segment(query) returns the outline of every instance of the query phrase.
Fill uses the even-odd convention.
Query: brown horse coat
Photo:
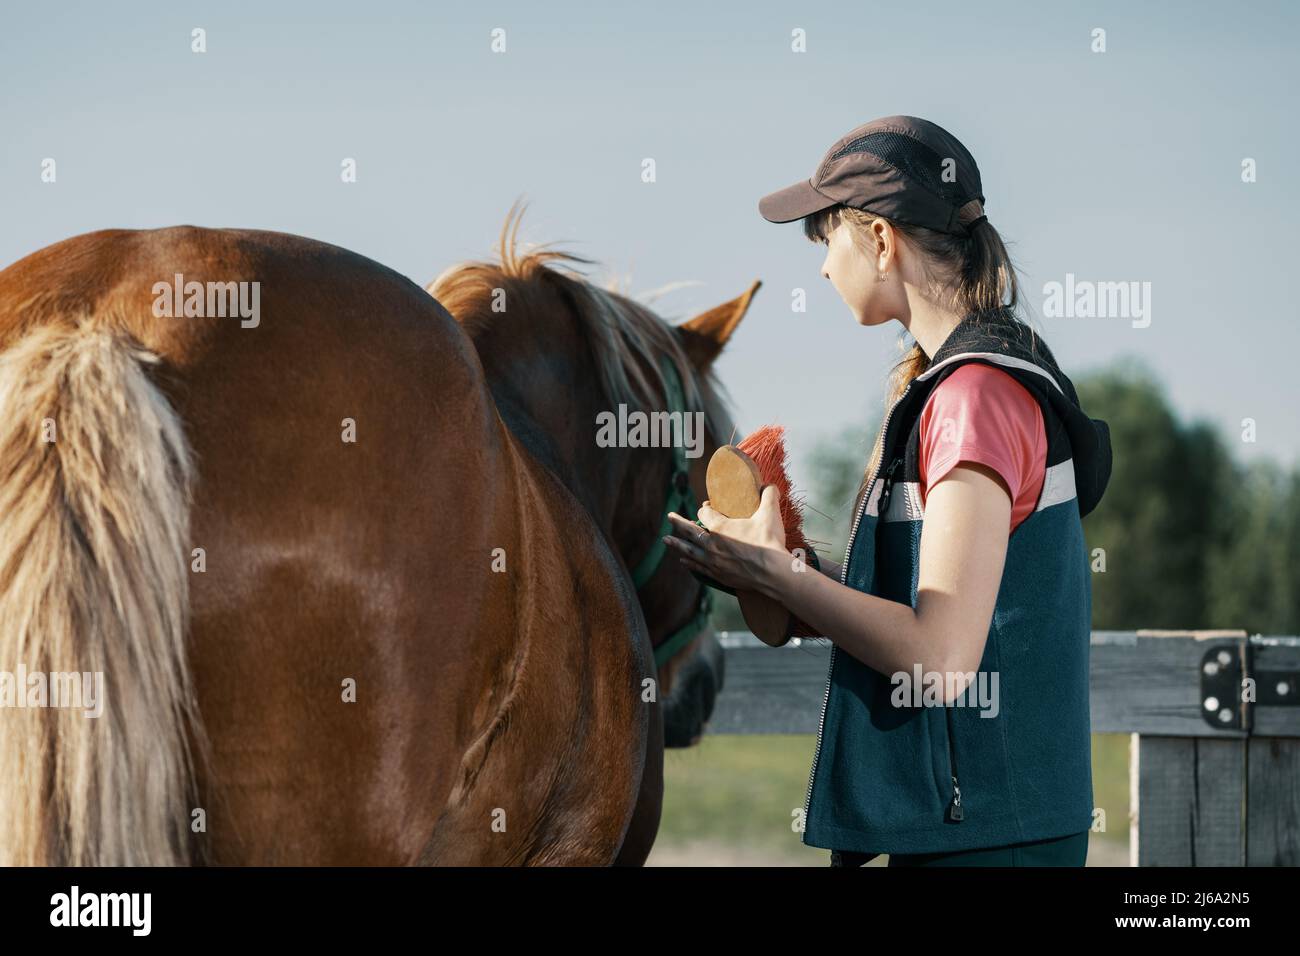
[[[395,272],[338,248],[283,234],[186,228],[92,233],[47,248],[0,272],[0,667],[104,672],[107,713],[97,721],[54,711],[0,709],[0,863],[608,863],[617,859],[635,817],[658,819],[661,717],[643,701],[644,681],[655,676],[649,633],[621,557],[586,507],[502,422],[471,338],[434,299]],[[237,317],[155,317],[150,290],[179,272],[187,282],[260,282],[260,322],[245,329]],[[50,422],[68,424],[51,443],[39,440]]]

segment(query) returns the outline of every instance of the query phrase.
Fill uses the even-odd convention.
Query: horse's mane
[[[521,252],[516,237],[524,209],[516,203],[506,217],[497,248],[498,262],[470,261],[456,263],[445,269],[425,288],[446,308],[476,343],[506,312],[493,310],[496,289],[503,290],[510,309],[539,319],[566,307],[576,318],[594,356],[604,393],[611,403],[649,409],[661,407],[667,391],[659,360],[661,356],[673,363],[682,386],[687,411],[703,410],[712,435],[723,436],[730,420],[720,387],[709,372],[699,372],[687,357],[673,328],[647,307],[620,293],[614,283],[603,289],[572,267],[576,264],[593,265],[595,261],[543,244]]]

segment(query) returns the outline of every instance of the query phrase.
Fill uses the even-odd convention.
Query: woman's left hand
[[[785,548],[785,535],[779,505],[779,493],[775,485],[767,485],[762,489],[759,509],[748,519],[727,518],[712,508],[706,500],[697,513],[704,528],[672,511],[668,516],[673,528],[673,534],[662,539],[687,567],[730,588],[768,593],[777,560],[792,560]]]

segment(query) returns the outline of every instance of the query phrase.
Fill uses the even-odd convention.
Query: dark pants
[[[1068,836],[1003,846],[942,853],[912,854],[889,854],[888,866],[981,866],[1004,867],[1037,866],[1084,866],[1086,861],[1089,830]],[[860,867],[877,855],[852,851],[831,851],[831,866]]]

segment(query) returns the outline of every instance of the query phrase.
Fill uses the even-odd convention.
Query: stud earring
[[[888,273],[883,271],[878,273],[878,281],[886,281]]]

